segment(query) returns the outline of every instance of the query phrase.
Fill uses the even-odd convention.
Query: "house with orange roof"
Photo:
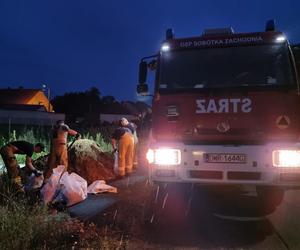
[[[41,89],[26,89],[22,88],[16,89],[7,88],[5,89],[0,89],[0,124],[15,124],[32,125],[53,126],[57,120],[65,120],[65,114],[55,113],[52,106],[50,102],[44,93]]]
[[[14,105],[16,108],[19,105],[23,106],[25,109],[29,109],[31,105],[33,109],[33,110],[37,109],[41,111],[53,112],[53,108],[50,102],[44,93],[41,89],[26,89],[22,88],[14,89],[7,88],[5,89],[0,89],[0,107],[3,106]]]

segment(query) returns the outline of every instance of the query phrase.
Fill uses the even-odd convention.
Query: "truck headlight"
[[[181,162],[181,154],[180,150],[176,149],[166,148],[160,148],[156,149],[149,149],[147,153],[147,159],[150,164],[163,165],[179,165]]]
[[[273,157],[272,155],[273,161],[273,166],[278,167],[300,167],[300,151],[298,150],[277,150],[273,151]]]

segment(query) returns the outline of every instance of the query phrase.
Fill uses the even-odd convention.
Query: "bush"
[[[12,206],[0,207],[0,249],[70,249],[76,245],[81,246],[91,245],[90,243],[80,237],[86,230],[86,226],[78,220],[70,218],[67,214],[61,213],[55,216],[49,215],[45,207],[37,206],[30,207],[19,202]],[[99,246],[102,241],[98,237],[90,241],[94,244],[96,240]],[[95,236],[95,233],[91,235]]]

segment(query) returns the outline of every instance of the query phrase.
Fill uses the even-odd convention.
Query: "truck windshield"
[[[295,84],[291,61],[290,62],[288,46],[285,44],[268,44],[270,45],[247,46],[239,47],[215,48],[192,50],[182,50],[166,52],[161,55],[161,65],[159,79],[159,89],[178,89],[213,88],[226,87],[249,86],[287,85]]]

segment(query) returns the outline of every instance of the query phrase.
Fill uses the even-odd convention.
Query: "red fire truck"
[[[201,36],[188,38],[175,38],[172,30],[167,30],[165,39],[158,54],[141,59],[137,90],[138,94],[148,94],[148,85],[146,84],[147,70],[155,68],[155,83],[153,99],[152,124],[151,137],[147,157],[149,164],[151,180],[159,184],[172,183],[190,183],[213,187],[242,187],[254,191],[259,200],[267,202],[271,212],[280,204],[286,189],[300,187],[300,94],[295,63],[290,46],[284,34],[275,30],[274,21],[269,20],[264,32],[246,33],[234,33],[231,28],[205,30]]]

